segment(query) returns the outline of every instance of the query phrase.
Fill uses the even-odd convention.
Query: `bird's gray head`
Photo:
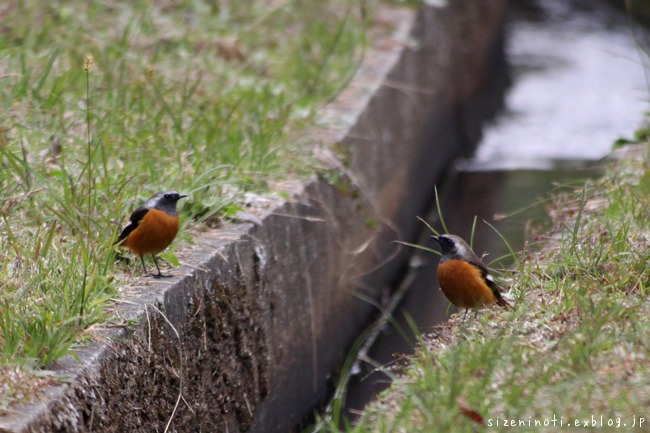
[[[431,238],[435,240],[440,244],[441,248],[442,257],[448,259],[478,260],[477,256],[475,254],[464,240],[458,236],[449,234],[437,236],[431,236]]]
[[[176,204],[180,199],[187,196],[174,191],[162,191],[154,195],[145,203],[144,207],[151,209],[156,209],[161,210],[173,216],[177,215]]]

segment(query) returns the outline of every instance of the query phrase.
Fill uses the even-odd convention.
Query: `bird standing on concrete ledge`
[[[160,253],[172,243],[178,233],[179,223],[178,213],[176,207],[177,201],[186,196],[173,191],[163,191],[154,195],[143,205],[135,210],[130,216],[130,222],[126,225],[115,243],[130,250],[134,254],[140,257],[144,273],[148,276],[144,261],[144,254],[151,254],[158,272],[152,276],[156,278],[171,277],[171,275],[162,275],[156,259],[156,254]]]
[[[503,299],[494,280],[489,273],[487,267],[476,255],[462,238],[448,234],[439,236],[430,236],[441,245],[441,258],[437,271],[440,288],[451,303],[459,308],[465,308],[465,317],[469,308],[477,309],[489,304],[494,303],[500,306],[512,309],[511,305]]]

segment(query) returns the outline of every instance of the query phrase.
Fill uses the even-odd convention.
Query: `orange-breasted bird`
[[[140,257],[145,276],[147,273],[144,260],[145,254],[151,254],[159,274],[152,275],[157,278],[171,276],[161,274],[155,255],[161,252],[170,245],[178,233],[179,223],[178,213],[176,207],[177,201],[186,196],[173,191],[163,191],[154,195],[130,215],[130,222],[126,225],[115,243],[130,250],[134,254]]]
[[[508,308],[512,308],[510,304],[503,299],[497,285],[488,271],[487,267],[462,238],[449,234],[438,236],[430,236],[441,245],[441,258],[437,271],[440,288],[451,303],[457,307],[466,309],[465,316],[470,308],[477,309],[492,303]]]

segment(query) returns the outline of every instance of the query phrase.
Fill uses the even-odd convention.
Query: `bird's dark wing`
[[[129,218],[131,223],[132,224],[139,225],[140,222],[148,212],[150,208],[142,206],[133,211]]]
[[[501,306],[508,307],[512,308],[510,304],[506,301],[505,301],[501,295],[501,291],[491,275],[489,273],[487,267],[480,259],[476,258],[475,260],[471,260],[470,263],[475,266],[481,271],[481,275],[483,279],[486,284],[491,290],[496,299],[496,303]]]
[[[481,270],[481,274],[485,282],[491,290],[496,299],[496,302],[498,305],[512,309],[512,307],[501,295],[500,289],[496,283],[493,278],[489,273],[486,266],[481,262],[479,264],[473,263]]]
[[[478,257],[473,258],[475,259],[468,260],[469,263],[474,266],[480,269],[482,277],[491,288],[492,286],[493,285],[497,286],[496,285],[490,275],[487,267],[483,262],[482,260],[478,259]]]
[[[125,240],[131,232],[137,228],[141,221],[148,212],[150,208],[142,207],[138,207],[130,216],[130,223],[125,226],[120,235],[114,244],[118,244]]]

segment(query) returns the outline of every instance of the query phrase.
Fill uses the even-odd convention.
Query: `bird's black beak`
[[[186,197],[188,196],[185,194],[179,194],[179,199]]]
[[[435,235],[432,235],[431,238],[433,239],[439,243],[440,243],[439,237]]]

